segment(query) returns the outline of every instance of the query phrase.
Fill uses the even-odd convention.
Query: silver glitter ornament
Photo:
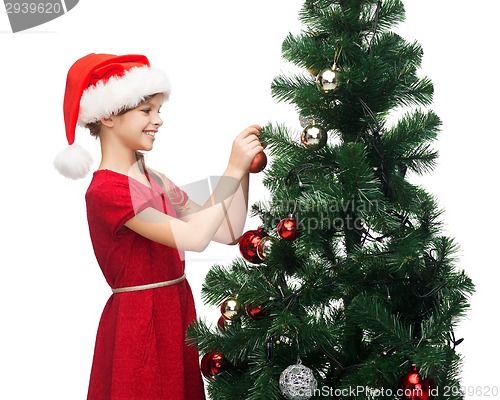
[[[317,382],[311,369],[299,363],[300,364],[291,365],[284,370],[280,375],[279,384],[282,394],[289,400],[307,400],[314,396],[314,392],[317,388]]]
[[[306,126],[301,135],[301,141],[304,146],[310,149],[315,150],[322,148],[326,144],[328,136],[324,128],[317,124],[313,124]]]
[[[337,88],[338,84],[338,73],[339,71],[335,64],[332,68],[327,68],[322,71],[317,75],[316,79],[316,83],[317,87],[321,92],[325,94],[329,94],[333,92]]]

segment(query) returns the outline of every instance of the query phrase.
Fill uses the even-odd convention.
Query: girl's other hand
[[[250,165],[256,155],[264,149],[260,142],[258,136],[262,128],[258,125],[252,125],[244,130],[237,136],[233,142],[232,148],[228,164],[228,173],[241,179],[245,175],[248,173]]]

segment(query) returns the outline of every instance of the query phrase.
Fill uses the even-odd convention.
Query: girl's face
[[[147,151],[152,149],[156,133],[163,122],[159,115],[161,107],[163,103],[163,94],[159,93],[145,101],[135,108],[120,115],[114,115],[110,118],[114,121],[114,126],[113,130],[118,140],[126,147],[134,151],[139,150],[143,150]]]

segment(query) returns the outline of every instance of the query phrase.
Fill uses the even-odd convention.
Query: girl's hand
[[[248,173],[250,165],[256,155],[264,149],[258,138],[259,133],[262,128],[258,125],[253,125],[244,130],[237,136],[233,142],[232,148],[228,164],[227,172],[231,175],[238,177],[240,179]]]

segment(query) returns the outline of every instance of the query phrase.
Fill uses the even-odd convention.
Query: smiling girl
[[[151,150],[162,123],[160,111],[170,92],[169,82],[163,71],[151,68],[147,57],[139,55],[118,56],[107,54],[90,54],[76,61],[68,72],[64,104],[64,112],[67,140],[71,146],[56,158],[55,165],[62,174],[73,179],[84,177],[89,169],[89,156],[74,144],[76,124],[84,126],[100,140],[102,157],[99,167],[94,173],[86,194],[88,224],[96,259],[113,293],[105,306],[98,329],[87,400],[200,400],[205,398],[196,348],[185,345],[186,329],[196,318],[192,293],[185,276],[183,251],[203,251],[212,240],[235,244],[243,229],[247,211],[248,171],[253,158],[263,149],[258,138],[260,127],[255,125],[245,129],[234,139],[227,167],[211,197],[205,205],[198,205],[164,175],[146,166],[141,151]]]

